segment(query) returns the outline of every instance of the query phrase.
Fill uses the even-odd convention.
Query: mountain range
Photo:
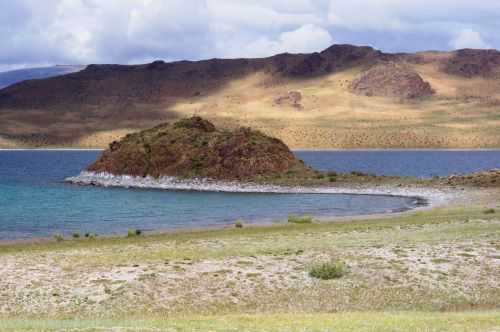
[[[265,58],[165,62],[157,61],[142,65],[89,65],[80,71],[50,78],[22,81],[0,90],[0,147],[103,147],[130,132],[153,126],[159,123],[195,115],[202,116],[223,127],[249,126],[279,138],[294,148],[500,148],[500,51],[464,49],[451,52],[385,53],[366,46],[334,45],[322,51],[308,54],[280,54]]]
[[[33,79],[40,79],[58,76],[79,71],[85,68],[85,66],[67,65],[56,65],[56,66],[20,69],[8,71],[0,72],[0,89],[1,89],[14,84],[20,82]]]

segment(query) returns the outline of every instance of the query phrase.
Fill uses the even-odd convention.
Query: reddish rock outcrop
[[[429,83],[423,80],[418,73],[413,70],[408,66],[403,64],[391,62],[385,62],[376,65],[361,73],[359,77],[354,80],[351,84],[351,91],[359,95],[374,96],[396,97],[404,99],[411,99],[427,97],[434,93]]]
[[[208,178],[222,180],[254,180],[274,178],[288,174],[310,175],[313,171],[298,160],[283,142],[248,128],[243,128],[230,132],[216,129],[212,123],[199,117],[194,117],[170,124],[165,123],[151,129],[128,135],[119,142],[113,142],[110,146],[88,170],[94,172],[105,172],[117,175],[148,176],[158,177],[165,176],[173,176],[185,178]]]
[[[285,94],[278,96],[275,100],[275,104],[280,105],[288,105],[294,107],[298,109],[302,108],[301,102],[302,98],[302,96],[301,92],[292,90],[293,91],[289,91]]]

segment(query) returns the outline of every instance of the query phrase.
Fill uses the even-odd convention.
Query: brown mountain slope
[[[23,82],[0,91],[0,146],[19,145],[101,147],[129,132],[153,126],[164,121],[200,114],[222,127],[250,126],[282,139],[293,148],[413,147],[500,147],[500,79],[487,73],[498,71],[497,51],[464,50],[450,53],[430,52],[411,54],[385,54],[368,47],[335,45],[319,53],[307,54],[283,54],[261,59],[215,59],[195,62],[185,61],[166,63],[159,61],[150,64],[133,66],[109,65],[91,65],[81,72],[50,79]],[[390,66],[391,70],[366,82],[364,88],[373,91],[370,96],[358,95],[351,90],[352,82],[361,77],[374,77],[369,74],[381,66]]]
[[[445,63],[444,70],[448,73],[469,78],[479,76],[489,78],[500,78],[500,52],[495,50],[480,50],[464,49],[456,52],[450,60]]]

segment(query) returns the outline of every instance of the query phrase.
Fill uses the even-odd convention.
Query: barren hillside
[[[283,54],[261,59],[215,59],[195,62],[185,61],[169,63],[158,61],[150,64],[133,66],[109,65],[91,65],[81,72],[53,78],[19,83],[0,91],[0,147],[25,146],[60,146],[101,147],[131,131],[150,127],[164,121],[196,115],[206,117],[221,127],[249,126],[280,138],[294,148],[500,148],[500,51],[463,50],[452,52],[425,52],[414,54],[386,54],[367,47],[335,45],[319,53],[307,54]]]

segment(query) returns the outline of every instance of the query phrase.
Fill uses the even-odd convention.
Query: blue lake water
[[[142,190],[77,186],[64,183],[64,178],[77,174],[98,157],[99,151],[0,151],[0,239],[15,239],[50,236],[56,233],[70,234],[74,232],[94,232],[100,234],[124,233],[130,228],[149,230],[189,228],[231,224],[238,218],[251,222],[285,220],[289,214],[310,214],[316,216],[341,216],[395,211],[412,207],[413,199],[400,197],[327,194],[290,194],[201,192]],[[370,151],[333,151],[329,152],[297,152],[298,156],[316,168],[343,171],[359,170],[372,173],[384,174],[424,176],[481,170],[500,166],[500,151],[476,151],[431,152],[413,151],[404,152]]]
[[[427,177],[469,173],[496,168],[500,168],[500,150],[401,150],[370,150],[364,151],[352,150],[344,151],[297,151],[296,155],[310,165],[319,170],[334,170],[340,172],[349,172],[354,170],[381,175],[408,176]]]

